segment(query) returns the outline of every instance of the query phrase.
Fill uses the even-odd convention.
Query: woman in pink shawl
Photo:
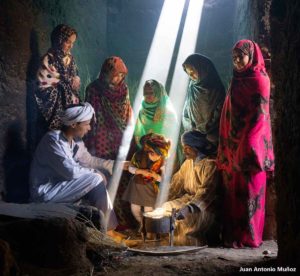
[[[224,103],[220,123],[220,141],[218,150],[217,165],[222,172],[224,189],[223,216],[224,221],[223,232],[224,244],[229,247],[240,248],[245,246],[256,247],[261,245],[264,225],[265,211],[266,173],[274,169],[274,160],[269,110],[270,81],[265,69],[264,61],[259,46],[251,40],[240,40],[234,47],[232,52],[234,69],[231,84]]]

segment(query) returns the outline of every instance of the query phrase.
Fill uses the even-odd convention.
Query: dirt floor
[[[265,241],[260,248],[254,249],[249,248],[241,249],[231,249],[219,247],[217,248],[203,248],[197,252],[188,254],[155,256],[142,255],[127,251],[112,257],[112,264],[107,264],[102,272],[96,272],[92,275],[120,275],[124,276],[131,275],[214,275],[230,275],[239,274],[248,269],[255,271],[260,268],[263,269],[267,268],[276,269],[275,260],[277,256],[277,244],[275,240]],[[156,246],[153,242],[151,246]]]

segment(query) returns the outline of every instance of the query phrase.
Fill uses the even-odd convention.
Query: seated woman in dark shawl
[[[197,130],[206,135],[209,140],[215,144],[218,144],[218,133],[220,116],[225,96],[225,90],[220,78],[211,60],[204,56],[199,54],[192,54],[187,58],[183,64],[183,68],[190,78],[186,99],[183,112],[183,124],[184,130]]]
[[[51,34],[51,47],[42,59],[41,65],[37,74],[38,84],[38,88],[35,92],[35,96],[38,107],[42,115],[39,121],[40,132],[46,132],[49,129],[60,129],[62,125],[60,117],[63,110],[69,105],[74,104],[79,102],[79,96],[80,80],[74,59],[70,52],[76,40],[77,36],[76,30],[66,25],[62,24],[55,27]],[[44,133],[40,133],[41,137]]]
[[[177,235],[183,238],[186,235],[191,235],[199,237],[202,241],[211,244],[219,243],[219,226],[218,209],[220,193],[219,189],[221,177],[217,170],[214,153],[216,150],[216,146],[209,142],[204,135],[199,132],[199,131],[186,131],[181,137],[184,154],[186,159],[180,168],[178,172],[174,174],[171,180],[168,201],[164,203],[162,207],[171,213],[172,207],[178,210],[177,216],[176,229]]]

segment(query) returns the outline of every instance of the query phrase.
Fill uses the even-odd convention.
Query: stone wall
[[[300,184],[300,172],[299,168],[300,160],[300,152],[299,141],[300,131],[299,127],[300,123],[300,103],[299,99],[300,91],[300,57],[299,53],[300,45],[300,3],[296,0],[285,1],[281,0],[273,0],[271,10],[271,42],[273,59],[272,60],[272,70],[273,80],[275,84],[274,105],[277,114],[275,122],[275,144],[276,164],[275,181],[278,198],[277,211],[278,233],[278,258],[281,264],[288,265],[294,267],[300,264],[300,255],[299,251],[300,243]]]
[[[85,87],[90,80],[95,78],[98,74],[100,66],[106,55],[107,50],[106,31],[106,17],[107,9],[105,0],[67,0],[63,1],[41,0],[1,0],[0,5],[0,106],[1,110],[0,127],[0,156],[1,160],[0,169],[0,192],[3,188],[4,177],[2,157],[11,154],[6,152],[7,144],[11,138],[6,134],[13,132],[15,136],[19,135],[22,139],[17,139],[19,143],[23,143],[23,147],[19,145],[10,145],[10,147],[22,147],[25,152],[27,148],[31,154],[35,125],[36,110],[33,97],[34,81],[40,57],[45,53],[50,46],[50,33],[56,24],[65,23],[71,25],[78,31],[78,38],[73,50],[77,63],[82,83],[82,96]],[[10,168],[15,166],[14,162],[19,162],[10,158]],[[19,179],[19,181],[26,181],[26,179]],[[15,174],[20,173],[16,170]]]

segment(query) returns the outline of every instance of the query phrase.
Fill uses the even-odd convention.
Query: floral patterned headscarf
[[[99,77],[100,81],[104,82],[109,85],[113,77],[120,73],[123,73],[124,75],[124,79],[120,82],[119,86],[121,86],[123,84],[126,74],[127,76],[128,70],[125,64],[121,58],[116,56],[111,56],[105,60],[102,66],[101,71]]]
[[[97,124],[92,125],[92,129],[87,135],[85,141],[90,151],[91,151],[97,156],[106,159],[115,159],[117,156],[124,132],[128,123],[131,123],[132,117],[132,110],[129,97],[129,91],[124,78],[117,86],[110,85],[111,79],[117,74],[121,72],[127,75],[127,68],[121,58],[113,56],[105,60],[102,66],[99,78],[89,85],[86,90],[86,101],[92,104],[95,110]]]
[[[51,34],[51,44],[53,49],[57,49],[61,50],[63,44],[70,36],[74,34],[77,36],[77,34],[76,30],[69,26],[64,24],[59,24],[61,25],[57,25],[53,30]]]

